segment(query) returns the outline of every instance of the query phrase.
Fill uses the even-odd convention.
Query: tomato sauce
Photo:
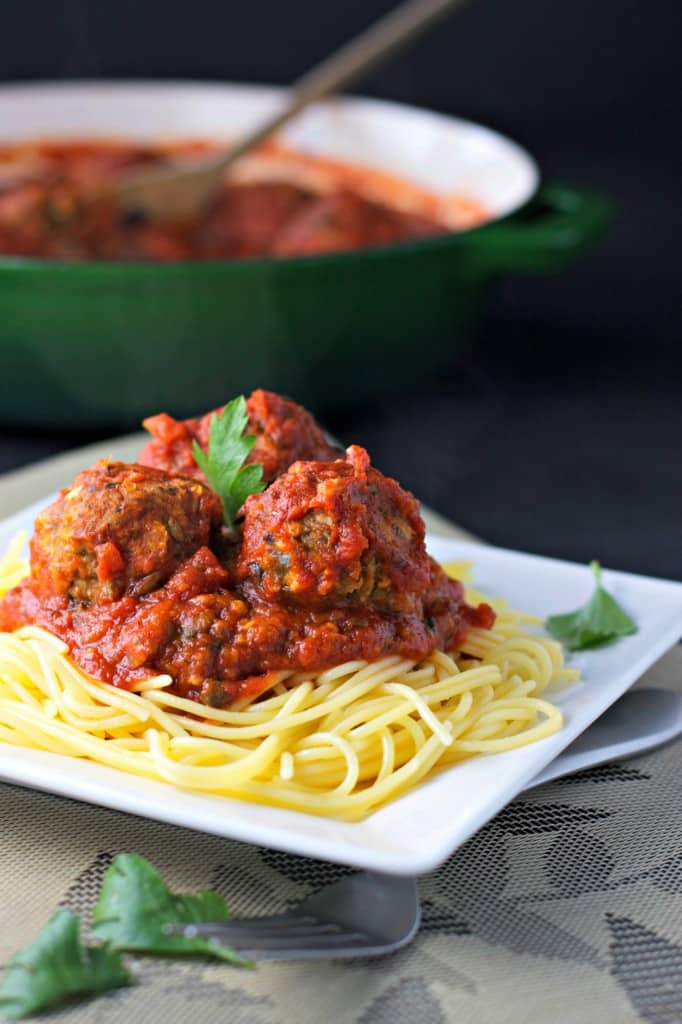
[[[189,223],[163,225],[148,223],[142,217],[122,215],[102,197],[107,185],[123,174],[205,155],[217,147],[207,142],[144,145],[110,141],[82,140],[26,143],[0,146],[0,253],[60,260],[119,260],[167,262],[298,256],[363,248],[436,235],[473,226],[487,219],[485,211],[472,199],[458,194],[440,198],[413,184],[372,169],[353,166],[302,153],[294,153],[274,143],[265,144],[256,155],[245,157],[223,184],[210,208]]]

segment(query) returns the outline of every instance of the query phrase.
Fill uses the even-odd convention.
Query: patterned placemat
[[[233,1024],[320,1024],[323,1020],[341,1024],[571,1024],[681,1024],[682,1011],[682,742],[637,759],[598,768],[545,786],[517,799],[436,871],[419,880],[424,920],[418,937],[407,949],[384,959],[306,964],[262,964],[252,972],[214,963],[138,960],[139,985],[54,1014],[53,1020],[79,1024],[207,1024],[225,1020]],[[137,852],[150,859],[176,891],[206,887],[221,890],[235,914],[276,913],[338,877],[347,869],[242,844],[9,785],[0,785],[0,965],[37,933],[58,906],[89,914],[105,870],[117,852]],[[101,453],[128,458],[139,442],[134,438],[95,447],[15,473],[0,482],[0,510],[4,515],[62,484]],[[682,690],[682,652],[678,647],[653,668],[640,683]],[[454,526],[432,518],[430,528],[462,535]]]

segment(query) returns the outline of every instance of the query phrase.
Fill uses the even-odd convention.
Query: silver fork
[[[170,926],[167,931],[189,937],[207,937],[232,946],[245,956],[253,959],[302,960],[377,956],[393,952],[411,941],[420,926],[420,908],[416,879],[368,872],[360,872],[341,879],[305,899],[288,912],[272,916],[229,920],[211,923]],[[656,689],[638,689],[625,695],[609,709],[535,779],[526,788],[617,758],[643,752],[670,740],[682,732],[682,696],[671,691]]]
[[[237,949],[240,954],[252,959],[302,960],[376,956],[392,952],[411,941],[419,927],[421,912],[415,879],[368,872],[360,872],[343,878],[308,897],[287,913],[266,917],[235,919],[211,923],[170,926],[167,931],[186,936],[212,938]]]

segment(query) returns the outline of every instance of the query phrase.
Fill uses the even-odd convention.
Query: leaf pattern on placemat
[[[154,1024],[164,1024],[168,1021],[181,1023],[188,1021],[227,1021],[231,1024],[272,1024],[276,1001],[269,995],[251,994],[239,981],[240,975],[234,971],[226,972],[223,965],[208,965],[200,961],[145,958],[134,958],[136,986],[107,994],[106,1000],[87,1004],[74,1013],[74,1024],[105,1024],[112,1020],[126,1024],[142,1024],[153,1019]],[[141,995],[152,1001],[147,1002],[148,1013],[142,1016],[136,1013],[137,1000]],[[70,1024],[72,1016],[67,1009],[55,1015],[57,1020]]]
[[[494,820],[493,827],[518,836],[538,834],[555,831],[580,824],[595,822],[610,817],[613,812],[600,808],[576,807],[566,804],[553,803],[541,804],[529,803],[522,800],[509,804]]]
[[[170,1006],[187,1014],[207,1005],[222,1015],[217,1020],[229,1020],[229,1024],[262,1024],[271,1018],[274,999],[269,995],[252,995],[240,983],[240,972],[220,965],[189,961],[145,958],[141,968],[141,983],[159,983]]]
[[[312,860],[308,858],[280,851],[263,848],[259,853],[262,861],[284,876],[299,884],[305,885],[311,893],[333,883],[354,872],[353,868],[342,865],[327,862]]]
[[[69,887],[59,903],[60,908],[69,909],[84,916],[88,922],[97,901],[104,876],[113,859],[113,854],[106,852],[99,852],[95,858],[77,877]]]
[[[655,886],[668,893],[682,895],[682,849],[672,857],[666,859],[649,872],[649,878]]]
[[[504,896],[515,862],[510,854],[508,830],[499,828],[499,817],[454,854],[442,868],[420,880],[420,894],[429,903],[432,920],[438,916],[447,924],[457,922],[458,928],[453,934],[470,934],[491,944],[502,945],[519,953],[548,956],[599,965],[598,953],[590,944],[530,909],[522,908],[514,895]],[[523,817],[532,834],[539,831],[539,816],[526,813]],[[556,808],[552,807],[545,823],[551,821],[553,831],[559,827]],[[518,825],[516,821],[513,834],[517,835]]]
[[[375,999],[356,1020],[356,1024],[416,1024],[426,1022],[430,1024],[447,1024],[447,1019],[439,1002],[428,985],[421,977],[404,977]]]
[[[452,912],[442,907],[437,901],[424,897],[421,901],[422,916],[420,929],[425,932],[433,931],[450,935],[464,935],[471,934],[471,929],[468,923]]]
[[[274,912],[279,912],[284,909],[290,900],[290,895],[286,887],[282,885],[280,876],[270,877],[262,869],[259,859],[250,858],[251,864],[234,859],[220,863],[211,870],[207,883],[207,888],[218,892],[225,898],[230,914],[241,917],[259,914],[265,904]]]
[[[563,896],[572,897],[584,892],[599,891],[607,887],[615,867],[616,862],[606,843],[598,837],[584,831],[572,829],[568,844],[563,834],[556,838],[546,849],[544,855],[545,873],[554,890]]]
[[[439,982],[449,990],[459,989],[475,995],[477,988],[476,982],[471,976],[455,967],[452,959],[443,943],[436,945],[426,944],[422,937],[395,952],[382,957],[363,958],[359,957],[338,961],[338,966],[352,972],[359,967],[365,972],[382,976],[401,977],[410,975],[415,972],[432,982]]]
[[[611,973],[624,988],[633,1006],[648,1024],[679,1024],[682,1019],[682,947],[657,934],[629,917],[607,914],[606,918],[611,937],[610,952],[612,961]]]
[[[651,779],[650,775],[638,768],[627,766],[617,762],[613,762],[584,770],[557,780],[553,784],[561,787],[577,785],[583,783],[599,783],[616,781],[620,782],[641,781],[647,781]]]

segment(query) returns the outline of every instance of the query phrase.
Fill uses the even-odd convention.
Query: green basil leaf
[[[637,626],[616,601],[601,584],[601,569],[598,562],[591,562],[590,567],[595,576],[596,584],[593,595],[585,606],[573,612],[551,616],[545,621],[548,631],[572,650],[588,649],[636,632]]]
[[[63,910],[56,913],[36,939],[12,957],[0,986],[0,1011],[12,1021],[70,998],[100,993],[132,984],[133,980],[119,953],[106,946],[88,947],[81,943],[79,918],[70,911]]]
[[[98,902],[94,911],[92,934],[99,939],[109,942],[114,949],[157,954],[202,954],[241,964],[247,963],[235,951],[211,939],[200,937],[189,938],[182,935],[168,934],[165,927],[171,925],[210,922],[226,919],[228,915],[224,899],[219,893],[204,890],[196,894],[174,895],[150,863],[140,856],[125,854],[116,857],[105,874]]]

